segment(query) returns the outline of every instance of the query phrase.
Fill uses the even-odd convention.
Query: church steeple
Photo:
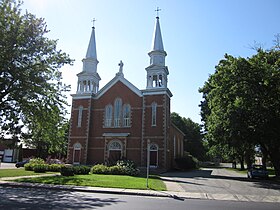
[[[153,36],[152,44],[152,48],[150,52],[148,54],[150,58],[150,66],[146,68],[147,74],[147,89],[156,88],[167,88],[167,76],[169,73],[167,68],[165,65],[165,58],[167,54],[164,50],[161,32],[159,20],[159,18],[157,15],[156,19]],[[160,9],[155,10],[158,12],[159,10]]]
[[[156,20],[154,30],[152,45],[152,49],[150,50],[155,51],[164,51],[163,43],[162,38],[160,27],[159,21],[159,17],[156,17]]]
[[[93,25],[89,43],[86,55],[86,57],[82,60],[83,64],[83,68],[82,72],[77,75],[78,76],[78,80],[77,93],[81,94],[86,93],[97,93],[99,89],[99,82],[101,79],[98,73],[97,72],[97,65],[99,62],[97,59],[96,47],[95,34],[95,28]]]

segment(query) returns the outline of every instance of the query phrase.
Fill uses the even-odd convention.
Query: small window
[[[83,107],[84,106],[80,106],[78,112],[78,120],[77,127],[81,127],[82,121]]]
[[[152,126],[156,126],[156,121],[157,109],[157,105],[154,101],[154,103],[152,103]]]
[[[113,109],[112,105],[107,105],[105,108],[105,127],[112,127],[112,117]]]
[[[129,104],[125,104],[123,107],[123,126],[126,127],[130,127],[130,109],[131,111],[130,106]]]

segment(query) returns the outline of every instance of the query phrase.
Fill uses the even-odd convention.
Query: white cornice
[[[72,98],[75,99],[88,99],[93,98],[93,94],[91,93],[84,93],[80,94],[71,94]]]
[[[103,95],[113,86],[119,81],[123,83],[125,85],[132,91],[140,97],[142,97],[142,92],[136,87],[122,76],[118,75],[117,75],[109,82],[96,94],[96,95],[97,100],[99,98]]]
[[[103,135],[101,136],[106,137],[126,137],[130,135],[130,133],[103,133]]]
[[[167,88],[152,88],[148,89],[142,90],[142,92],[144,96],[147,95],[160,95],[165,94],[169,96],[171,98],[173,95],[169,89]]]

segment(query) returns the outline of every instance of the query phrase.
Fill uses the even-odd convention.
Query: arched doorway
[[[81,144],[79,143],[75,143],[73,146],[73,164],[80,164],[81,152]]]
[[[121,159],[122,157],[122,143],[118,140],[115,140],[111,141],[108,145],[108,154],[109,152],[108,158],[109,162],[115,162]]]
[[[158,146],[155,144],[151,144],[150,147],[150,167],[157,167],[158,165]]]

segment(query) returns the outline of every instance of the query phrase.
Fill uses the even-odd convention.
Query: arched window
[[[121,142],[117,141],[118,140],[114,140],[110,142],[108,146],[109,151],[112,150],[122,150],[122,147]]]
[[[130,122],[131,116],[130,112],[131,112],[130,106],[129,104],[125,104],[123,107],[123,126],[126,127],[130,127]]]
[[[117,98],[114,103],[114,127],[120,127],[121,114],[122,104],[122,100],[119,98]]]
[[[108,104],[105,108],[105,127],[111,127],[112,125],[112,120],[113,108],[111,104],[109,106]]]
[[[157,75],[153,75],[153,87],[158,87],[158,79]]]
[[[156,121],[157,109],[157,105],[154,101],[152,104],[152,126],[156,126]]]

